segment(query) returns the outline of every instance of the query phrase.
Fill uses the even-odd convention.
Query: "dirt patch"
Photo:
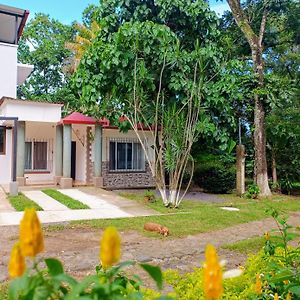
[[[220,258],[227,261],[227,269],[233,268],[244,264],[246,259],[245,255],[219,248],[224,244],[236,242],[254,236],[261,235],[266,231],[276,227],[273,219],[267,219],[244,224],[237,225],[225,229],[212,232],[199,234],[178,239],[172,239],[172,236],[167,238],[150,238],[133,231],[126,231],[120,232],[122,239],[122,260],[135,260],[143,262],[147,262],[159,265],[164,269],[172,268],[184,273],[192,271],[194,267],[200,266],[203,260],[205,247],[208,243],[214,244],[219,250],[219,254]],[[97,264],[99,263],[99,241],[103,230],[84,228],[68,228],[68,227],[57,232],[45,231],[45,256],[56,257],[62,260],[65,266],[66,271],[77,277],[93,273]],[[1,227],[0,238],[0,281],[7,279],[7,265],[11,248],[13,244],[18,238],[18,226],[12,227]],[[290,215],[289,223],[296,227],[300,225],[300,213],[294,213]],[[141,271],[136,271],[143,278],[145,278]]]

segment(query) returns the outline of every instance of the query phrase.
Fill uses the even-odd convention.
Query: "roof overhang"
[[[23,84],[32,71],[33,71],[34,67],[33,65],[24,64],[18,63],[17,66],[17,85],[19,85]]]
[[[17,44],[21,36],[29,14],[28,10],[21,9],[0,4],[0,42],[11,44]]]

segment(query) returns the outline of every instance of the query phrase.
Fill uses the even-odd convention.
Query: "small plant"
[[[248,187],[247,192],[245,194],[246,198],[253,199],[257,199],[260,192],[260,191],[259,187],[255,184],[250,184]]]
[[[144,192],[144,199],[145,203],[150,203],[155,202],[155,195],[153,191],[149,190],[148,190]]]
[[[293,185],[290,179],[286,176],[286,177],[280,180],[280,183],[281,191],[286,194],[290,195],[291,192],[293,188]]]

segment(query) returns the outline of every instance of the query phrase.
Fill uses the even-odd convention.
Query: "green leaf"
[[[297,296],[300,296],[300,286],[296,286],[289,288],[289,291]]]
[[[139,265],[143,268],[156,283],[157,286],[159,290],[161,290],[163,286],[163,278],[161,270],[158,266],[153,266],[148,264],[140,263]]]
[[[43,300],[48,299],[48,298],[50,294],[50,292],[46,286],[40,286],[36,287],[34,291],[33,300]]]
[[[51,276],[55,276],[64,273],[63,267],[62,263],[58,260],[53,258],[47,258],[46,257],[45,262],[48,268],[49,273]]]

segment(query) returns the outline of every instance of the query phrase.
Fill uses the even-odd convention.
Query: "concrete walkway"
[[[57,201],[51,197],[47,195],[41,191],[23,191],[23,194],[30,199],[36,203],[45,211],[57,211],[70,210],[69,208]]]
[[[75,189],[61,189],[60,192],[88,205],[91,209],[84,209],[72,210],[49,196],[38,190],[34,190],[30,191],[26,190],[23,191],[24,195],[42,207],[44,211],[37,211],[41,223],[59,223],[82,220],[105,219],[136,217],[149,216],[157,214],[159,213],[145,208],[137,203],[118,196],[116,194],[98,189],[96,194],[91,193],[90,189],[83,190]],[[0,211],[0,226],[19,225],[19,224],[24,212]],[[3,199],[7,199],[5,194]]]
[[[117,206],[111,204],[104,200],[99,197],[92,195],[88,194],[77,189],[60,189],[58,191],[66,195],[87,205],[92,209],[100,209],[104,208],[113,209],[117,209]]]

